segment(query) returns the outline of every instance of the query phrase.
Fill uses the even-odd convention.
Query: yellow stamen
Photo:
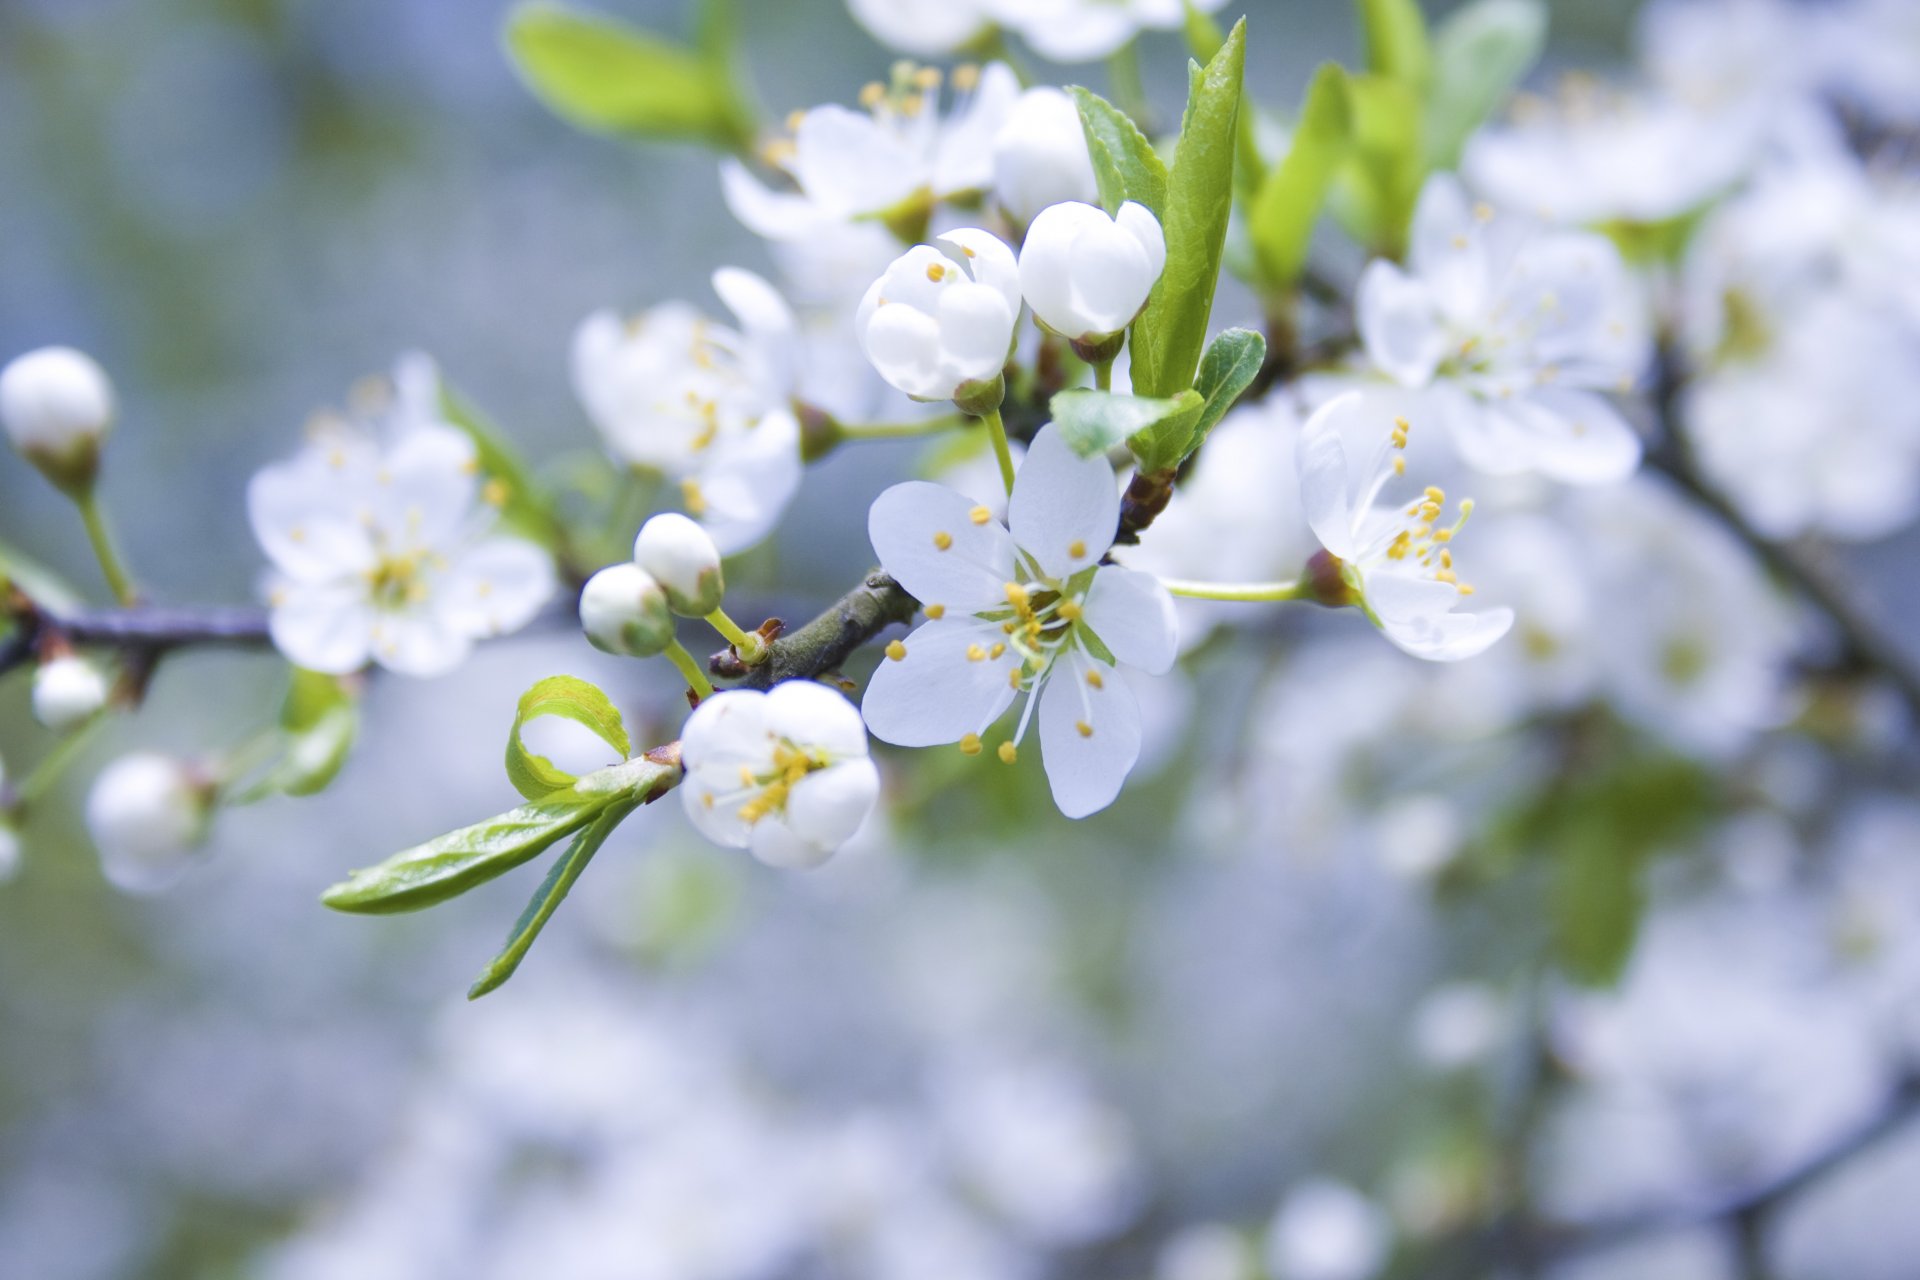
[[[1083,608],[1076,600],[1062,600],[1058,607],[1058,613],[1061,619],[1069,623],[1078,622],[1083,615]]]
[[[1068,551],[1070,557],[1075,559],[1084,558],[1088,552],[1084,541],[1075,539],[1069,546]]]
[[[927,278],[932,282],[938,283],[944,279],[947,274],[947,268],[944,264],[935,262],[928,265],[926,271]]]
[[[944,605],[936,603],[924,606],[924,614],[931,620],[938,620],[944,617],[946,610]]]
[[[1014,744],[1010,742],[1002,742],[997,749],[997,755],[1002,762],[1010,765],[1015,763],[1017,759],[1017,750]]]
[[[967,660],[971,662],[983,661],[986,657],[986,650],[977,644],[970,644],[966,651]]]
[[[982,743],[978,733],[968,733],[959,742],[959,748],[964,755],[975,756],[982,752]]]
[[[1090,723],[1083,721],[1076,721],[1076,727],[1077,731],[1082,738],[1090,738],[1093,734],[1093,728]]]
[[[950,549],[953,543],[952,535],[945,531],[937,531],[933,537],[933,542],[937,549],[944,551]]]
[[[1086,678],[1089,685],[1096,689],[1100,689],[1104,688],[1104,683],[1103,679],[1098,671],[1088,670]]]
[[[990,509],[983,505],[977,505],[969,511],[969,520],[976,525],[983,525],[989,522],[993,516]]]
[[[697,481],[691,478],[681,480],[682,501],[688,513],[696,517],[704,514],[707,505],[701,488]]]
[[[896,662],[904,660],[907,655],[907,651],[903,642],[897,639],[888,643],[885,650],[887,658]]]

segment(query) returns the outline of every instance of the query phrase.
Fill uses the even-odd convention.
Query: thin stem
[[[91,545],[109,587],[117,601],[123,606],[130,606],[137,601],[138,593],[107,525],[95,491],[90,489],[75,499]]]
[[[756,664],[764,658],[767,644],[759,635],[748,632],[733,621],[723,608],[717,608],[705,617],[705,621],[723,636],[734,648],[743,662],[750,666]]]
[[[993,409],[983,416],[988,429],[1006,492],[1011,496],[1015,481],[1015,470],[1003,419],[998,409]]]
[[[679,670],[690,688],[699,699],[703,700],[714,693],[713,685],[692,655],[676,640],[663,652]]]
[[[24,810],[46,794],[79,758],[110,713],[102,709],[65,734],[19,783],[15,793],[13,806],[16,811]]]
[[[1311,597],[1311,584],[1304,579],[1287,582],[1223,584],[1161,578],[1161,583],[1172,595],[1183,598],[1230,602],[1253,603],[1302,600]]]
[[[1097,362],[1093,365],[1096,388],[1102,391],[1110,391],[1112,386],[1112,375],[1113,359]]]
[[[939,434],[966,426],[968,419],[962,414],[949,414],[915,421],[879,423],[839,424],[837,429],[840,439],[851,442],[916,438]]]

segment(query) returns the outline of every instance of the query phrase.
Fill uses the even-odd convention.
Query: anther
[[[1082,738],[1090,738],[1093,734],[1093,728],[1089,722],[1083,721],[1076,721],[1076,730]]]
[[[1010,765],[1015,763],[1017,759],[1017,749],[1012,742],[1002,742],[997,749],[998,758],[1004,763]]]
[[[1084,541],[1076,539],[1069,545],[1068,552],[1070,557],[1074,559],[1084,558],[1088,552]]]
[[[1098,671],[1089,670],[1086,675],[1087,683],[1092,687],[1096,689],[1100,689],[1104,688],[1104,682],[1102,677]]]
[[[931,620],[938,620],[944,617],[946,610],[944,604],[927,604],[924,609],[925,616]]]
[[[969,520],[976,525],[984,525],[992,519],[990,509],[983,505],[977,505],[969,511]]]
[[[906,647],[902,641],[897,639],[889,642],[885,649],[886,655],[889,659],[897,662],[903,660],[907,655]]]
[[[952,535],[945,531],[937,531],[933,536],[933,542],[937,549],[944,551],[950,549],[953,543]]]
[[[943,263],[929,263],[926,269],[926,274],[929,281],[937,283],[943,280],[947,274],[947,268]]]
[[[980,662],[986,658],[986,650],[977,644],[970,644],[966,651],[966,659],[971,662]]]
[[[969,756],[978,756],[982,750],[982,743],[980,737],[977,733],[968,733],[960,741],[958,745],[962,753]]]

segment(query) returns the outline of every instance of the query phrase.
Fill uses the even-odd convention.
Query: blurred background
[[[700,843],[670,806],[622,828],[513,984],[472,1006],[458,998],[532,886],[532,868],[426,914],[368,920],[326,913],[315,898],[347,869],[507,805],[499,751],[520,689],[557,670],[599,679],[640,721],[668,725],[673,690],[558,633],[494,644],[443,682],[380,681],[358,753],[331,792],[225,815],[205,865],[168,895],[135,899],[108,889],[75,814],[97,765],[134,744],[204,751],[271,717],[284,669],[270,656],[186,655],[167,663],[144,711],[72,773],[68,799],[36,815],[20,875],[0,889],[0,1277],[111,1277],[1110,1277],[1359,1279],[1380,1269],[1389,1228],[1444,1234],[1515,1178],[1572,1220],[1641,1223],[1552,1266],[1564,1277],[1736,1277],[1743,1252],[1722,1198],[1791,1171],[1898,1097],[1899,1061],[1883,1051],[1920,963],[1920,818],[1894,798],[1862,808],[1819,852],[1767,812],[1700,825],[1654,880],[1662,903],[1620,992],[1560,1002],[1559,1064],[1520,1051],[1541,1011],[1520,973],[1541,926],[1495,879],[1451,886],[1443,867],[1468,841],[1438,796],[1401,790],[1350,840],[1289,842],[1207,791],[1235,747],[1200,729],[1106,815],[1068,825],[1006,780],[952,792],[922,770],[897,814],[817,875],[785,875]],[[303,420],[408,348],[426,350],[540,461],[594,448],[565,372],[568,337],[589,310],[686,297],[711,310],[706,275],[724,262],[767,269],[763,247],[728,216],[708,153],[591,139],[553,120],[519,84],[498,46],[503,0],[8,0],[0,4],[0,356],[56,341],[90,350],[113,374],[124,406],[104,489],[146,585],[163,601],[246,602],[262,569],[240,498],[250,473],[293,449]],[[1920,1277],[1920,1133],[1884,1145],[1769,1229],[1780,1276]],[[769,111],[850,99],[892,60],[831,0],[745,0],[747,56]],[[808,610],[832,598],[869,560],[857,507],[909,456],[881,447],[813,470],[786,526],[809,534],[751,562],[746,581]],[[1250,0],[1252,90],[1291,103],[1318,60],[1354,55],[1346,4]],[[83,583],[94,581],[71,511],[29,468],[0,460],[0,535]],[[1627,50],[1631,3],[1557,3],[1550,61],[1605,66]],[[1546,1115],[1510,1105],[1585,1054],[1657,1058],[1640,1086],[1572,1092]],[[1305,766],[1342,745],[1276,741],[1255,749],[1302,807],[1337,788]],[[14,766],[45,749],[20,679],[0,688],[0,756]],[[1765,759],[1756,786],[1824,792],[1834,765],[1785,750]],[[1263,671],[1249,649],[1166,698],[1229,700]],[[1891,608],[1912,610],[1907,543],[1860,553]],[[1148,90],[1171,111],[1185,82],[1179,41],[1146,40]],[[1793,883],[1802,856],[1862,868],[1815,891]],[[1834,977],[1833,940],[1871,937],[1874,966]],[[671,30],[679,5],[605,0],[608,11]],[[1413,678],[1381,644],[1365,679]],[[1420,688],[1383,716],[1420,714]]]

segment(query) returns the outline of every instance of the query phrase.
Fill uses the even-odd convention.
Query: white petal
[[[490,538],[460,553],[444,577],[434,585],[434,603],[442,618],[455,629],[471,636],[495,636],[517,631],[528,623],[553,596],[557,584],[551,558],[540,546],[516,537]]]
[[[1073,284],[1070,259],[1073,244],[1086,220],[1105,216],[1103,212],[1085,203],[1069,202],[1044,208],[1030,225],[1017,262],[1024,299],[1038,317],[1050,327],[1063,331],[1072,325],[1075,316]]]
[[[376,480],[377,506],[389,529],[402,530],[413,546],[436,547],[457,534],[471,517],[479,486],[475,447],[470,437],[451,427],[428,424],[403,433],[386,455]]]
[[[1054,800],[1065,817],[1082,818],[1107,806],[1116,797],[1140,753],[1142,738],[1138,704],[1128,684],[1110,667],[1078,661],[1057,666],[1041,694],[1038,727],[1044,762]],[[1101,686],[1096,688],[1085,679],[1089,668],[1102,674]]]
[[[983,190],[991,186],[993,141],[1022,92],[1016,75],[1005,63],[995,62],[983,68],[979,82],[965,106],[944,123],[934,157],[931,179],[935,194],[944,197],[967,191]]]
[[[822,750],[835,759],[865,756],[868,750],[867,735],[859,710],[840,692],[812,680],[791,680],[778,684],[766,694],[766,721],[768,731],[805,748]]]
[[[720,691],[703,700],[686,721],[681,732],[683,763],[689,774],[712,775],[726,784],[723,790],[738,787],[738,767],[744,763],[759,772],[771,766],[773,738],[768,725],[770,695],[756,690],[737,689]]]
[[[875,670],[863,698],[862,713],[873,736],[900,746],[923,747],[956,742],[970,733],[981,732],[1003,713],[1015,695],[1008,679],[1019,659],[1010,647],[998,658],[969,659],[972,645],[987,653],[1006,637],[997,624],[947,619],[925,623],[906,638],[903,660],[884,659]]]
[[[1363,398],[1360,392],[1347,392],[1329,401],[1311,415],[1303,427],[1296,450],[1304,513],[1308,524],[1323,546],[1335,556],[1351,560],[1358,553],[1354,535],[1358,514],[1350,481],[1346,438],[1363,412]]]
[[[974,281],[998,291],[1006,302],[1008,310],[1017,317],[1020,308],[1021,294],[1017,260],[1011,248],[994,233],[978,228],[960,228],[940,234],[937,244],[963,266]]]
[[[1084,603],[1084,621],[1120,663],[1158,676],[1170,669],[1178,653],[1178,626],[1172,597],[1152,574],[1108,564],[1097,571]]]
[[[764,817],[751,826],[748,847],[755,858],[766,865],[785,870],[807,870],[821,865],[831,857],[835,847],[810,843],[792,828],[783,814],[775,813]]]
[[[1370,361],[1403,386],[1420,387],[1428,383],[1445,352],[1446,334],[1439,320],[1432,294],[1424,283],[1404,274],[1393,263],[1376,259],[1363,274],[1357,298],[1357,321]]]
[[[270,615],[269,629],[276,648],[296,666],[326,674],[341,675],[359,670],[369,660],[375,615],[357,581],[350,580],[333,583],[282,582],[276,589],[276,599]]]
[[[1014,490],[1009,502],[1009,527],[1020,549],[1037,561],[1047,575],[1061,579],[1098,561],[1111,545],[1117,529],[1120,499],[1115,475],[1103,455],[1080,458],[1051,424],[1036,435],[1017,474]]]
[[[1134,235],[1102,220],[1090,220],[1074,242],[1069,259],[1079,331],[1068,333],[1072,337],[1112,334],[1126,327],[1144,305],[1157,275],[1147,250]]]
[[[1533,466],[1542,474],[1568,484],[1605,484],[1620,481],[1637,470],[1643,450],[1639,436],[1602,396],[1587,392],[1543,388],[1527,395],[1517,409],[1530,430]]]
[[[924,399],[950,398],[959,381],[943,373],[941,358],[942,352],[940,326],[936,318],[904,302],[893,302],[877,308],[870,316],[860,334],[863,347],[881,377],[901,392]]]
[[[1431,661],[1457,661],[1479,655],[1507,634],[1514,620],[1513,610],[1505,607],[1472,613],[1456,612],[1383,625],[1383,633],[1392,643],[1412,656]]]
[[[925,169],[899,139],[866,114],[827,104],[807,111],[796,132],[792,172],[807,197],[845,216],[882,211],[908,197],[927,180]]]
[[[1004,367],[1011,344],[1016,316],[998,291],[982,284],[964,283],[943,290],[938,315],[940,342],[953,373],[966,380],[991,379]]]
[[[872,811],[880,794],[880,776],[873,761],[862,756],[809,774],[794,785],[788,796],[786,818],[793,832],[809,844],[831,853],[855,835]]]
[[[355,509],[360,499],[344,477],[332,475],[321,450],[308,450],[289,462],[268,466],[251,477],[247,492],[248,515],[255,537],[278,570],[294,579],[320,582],[372,568],[377,555]]]
[[[1464,188],[1454,175],[1442,173],[1430,179],[1421,193],[1411,232],[1408,261],[1414,275],[1431,290],[1433,301],[1450,315],[1464,318],[1482,316],[1489,300],[1492,283],[1492,269],[1485,238]]]
[[[778,242],[801,241],[820,233],[839,218],[805,195],[774,191],[761,182],[738,160],[729,158],[722,161],[721,174],[723,195],[730,210],[743,226],[757,235]]]
[[[799,454],[799,426],[791,411],[783,407],[767,412],[755,425],[728,435],[696,477],[704,506],[697,519],[723,555],[736,555],[761,541],[777,524],[798,489],[804,470]]]
[[[705,838],[722,847],[746,848],[752,836],[752,829],[739,813],[740,808],[751,796],[745,796],[724,800],[740,790],[738,775],[730,780],[718,773],[695,774],[690,771],[680,788],[683,807],[690,821]]]
[[[741,331],[763,348],[763,354],[787,350],[796,340],[797,324],[793,311],[775,287],[761,276],[740,268],[724,267],[714,271],[712,285],[716,294],[740,322]]]
[[[886,571],[923,604],[944,606],[951,614],[970,613],[1006,606],[1005,585],[1014,578],[1014,540],[996,520],[975,524],[972,515],[976,505],[952,489],[922,481],[911,481],[890,487],[875,500],[869,514],[869,534],[875,552]],[[952,540],[943,551],[941,534]]]
[[[1141,246],[1147,257],[1152,278],[1156,281],[1164,269],[1166,254],[1164,232],[1156,217],[1146,206],[1134,201],[1126,201],[1120,208],[1114,218],[1116,225],[1131,236]]]
[[[382,666],[397,673],[422,678],[431,678],[451,672],[464,662],[472,648],[471,637],[449,625],[432,611],[376,614],[372,637],[372,657]]]

